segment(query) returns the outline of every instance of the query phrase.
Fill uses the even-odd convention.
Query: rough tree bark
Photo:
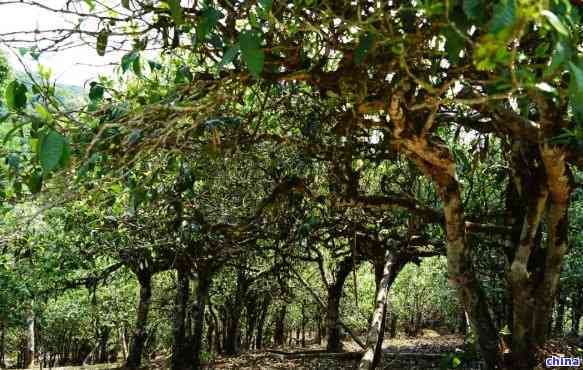
[[[466,242],[464,213],[461,198],[461,192],[456,173],[456,165],[453,155],[447,147],[429,138],[434,121],[433,115],[424,118],[426,123],[419,132],[412,132],[414,124],[409,127],[408,123],[420,118],[407,117],[410,113],[405,111],[406,102],[405,91],[399,91],[392,96],[389,103],[388,111],[393,127],[392,133],[397,140],[396,146],[403,151],[436,186],[444,209],[445,227],[447,242],[447,257],[449,281],[454,286],[462,304],[468,313],[473,330],[478,334],[479,347],[488,369],[494,369],[502,363],[502,359],[500,355],[498,334],[488,311],[488,305],[480,285],[473,270],[469,250]]]
[[[139,369],[147,337],[147,329],[146,329],[152,294],[151,280],[152,276],[150,272],[146,270],[138,270],[136,273],[140,287],[136,321],[132,337],[128,356],[124,367],[131,369]]]
[[[261,310],[258,322],[257,329],[257,333],[255,343],[255,348],[258,350],[263,347],[263,336],[265,324],[268,312],[269,307],[271,303],[271,295],[267,294],[269,295],[264,296],[261,307]]]
[[[354,267],[354,259],[352,256],[348,256],[339,262],[334,275],[334,281],[329,284],[327,291],[326,323],[327,331],[327,352],[341,352],[343,348],[341,341],[341,333],[342,327],[340,323],[340,318],[339,311],[343,288],[346,279]]]
[[[548,233],[547,244],[545,250],[546,254],[542,266],[544,273],[541,283],[537,285],[534,294],[537,305],[534,313],[536,346],[542,346],[546,341],[548,334],[548,328],[544,324],[549,322],[552,316],[553,304],[558,293],[560,275],[563,264],[563,260],[568,248],[568,211],[571,193],[573,189],[573,177],[565,160],[566,154],[562,149],[544,143],[540,148],[542,159],[546,173],[546,184],[549,190],[549,203],[546,218],[546,224]]]
[[[545,144],[531,145],[515,142],[512,148],[513,155],[514,181],[526,207],[520,238],[511,264],[510,279],[512,287],[513,306],[512,355],[512,368],[517,369],[532,369],[536,363],[536,349],[545,343],[551,328],[553,306],[557,297],[560,273],[567,248],[568,220],[568,208],[572,186],[572,176],[565,160],[565,154],[562,149]],[[542,229],[544,221],[547,233],[546,246],[543,246]]]
[[[283,304],[278,311],[277,316],[275,321],[274,338],[274,344],[277,346],[283,346],[285,338],[285,318],[287,311],[287,305]]]
[[[173,322],[173,343],[171,364],[171,368],[174,370],[186,369],[189,362],[189,350],[186,339],[186,319],[188,307],[190,287],[189,269],[185,266],[180,264],[177,265],[176,274],[177,281],[175,303],[175,308]]]
[[[225,339],[224,348],[225,354],[230,355],[235,355],[239,353],[240,341],[240,322],[243,305],[245,299],[245,295],[249,287],[249,281],[247,280],[243,271],[238,271],[236,292],[232,298],[231,296],[230,309],[228,313],[227,328],[227,334]]]
[[[257,324],[258,317],[259,313],[257,305],[257,296],[253,294],[247,297],[245,304],[246,314],[246,321],[247,325],[246,329],[244,345],[245,350],[251,349],[254,344],[254,336]]]
[[[109,361],[108,343],[111,331],[111,328],[107,326],[103,326],[100,331],[99,348],[99,362],[101,363],[105,363]]]
[[[321,308],[325,310],[327,309],[327,305],[321,300],[317,292],[314,291],[309,285],[301,276],[299,273],[292,268],[292,271],[298,280],[308,291]],[[336,321],[351,337],[361,348],[365,349],[365,344],[360,339],[356,333],[340,320]]]
[[[208,269],[199,269],[198,274],[199,279],[196,296],[196,301],[194,317],[194,323],[193,344],[192,349],[193,353],[192,364],[192,370],[198,370],[200,367],[200,353],[202,349],[202,340],[204,328],[204,320],[206,304],[212,277],[212,272]]]

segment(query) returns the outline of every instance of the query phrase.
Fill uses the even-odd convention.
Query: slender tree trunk
[[[173,342],[171,366],[171,370],[182,370],[187,368],[189,361],[189,351],[186,338],[186,320],[189,298],[190,287],[189,270],[186,266],[179,265],[176,272],[177,277],[177,281],[174,316],[173,321]]]
[[[206,339],[208,348],[207,348],[209,353],[212,353],[214,348],[213,347],[213,343],[215,327],[214,323],[211,317],[207,316],[207,326],[208,324]]]
[[[23,368],[30,368],[34,367],[35,341],[35,319],[33,310],[29,307],[27,314],[26,322],[27,326],[26,335],[26,342],[23,359]]]
[[[339,317],[339,309],[341,296],[341,292],[334,285],[328,289],[328,298],[326,315],[327,335],[327,351],[332,352],[341,352],[343,348],[340,338],[341,331],[341,327],[338,323]]]
[[[127,357],[128,349],[126,336],[125,331],[126,331],[125,326],[119,328],[119,339],[121,343],[122,353],[123,358],[124,362],[126,361]]]
[[[108,343],[111,329],[109,327],[103,326],[105,327],[102,327],[100,332],[99,351],[99,362],[102,363],[107,363],[108,361]]]
[[[376,368],[382,359],[382,345],[384,338],[384,334],[386,322],[386,317],[388,302],[388,294],[391,286],[402,267],[405,265],[387,251],[384,260],[381,279],[378,279],[379,263],[375,263],[375,271],[378,283],[377,288],[375,309],[373,313],[372,320],[367,337],[366,350],[359,365],[359,370],[371,370]]]
[[[306,315],[306,311],[305,304],[306,306],[305,300],[302,304],[301,311],[302,315],[301,320],[301,346],[304,347],[306,346],[306,335],[305,330],[307,319]]]
[[[192,370],[198,370],[200,367],[200,353],[202,350],[202,340],[204,329],[204,322],[206,303],[211,282],[212,272],[205,270],[199,270],[199,278],[196,296],[196,302],[194,318],[194,323],[193,344],[192,349],[193,353],[192,364]]]
[[[578,292],[572,297],[571,316],[571,335],[579,335],[579,331],[580,323],[583,312],[583,299],[579,296],[580,292]]]
[[[210,301],[209,303],[209,310],[213,323],[214,321],[215,333],[215,345],[216,353],[220,353],[222,352],[221,343],[221,332],[222,334],[220,322],[214,308],[210,305]]]
[[[339,262],[335,275],[335,281],[328,286],[327,293],[327,309],[326,313],[327,337],[327,351],[332,352],[342,352],[343,348],[341,341],[341,333],[342,327],[340,323],[340,302],[345,281],[348,276],[354,267],[354,260],[353,256],[348,256]]]
[[[0,320],[0,368],[4,368],[6,367],[5,358],[5,343],[6,343],[5,339],[6,335],[5,336],[6,328],[4,320]]]
[[[566,301],[565,297],[564,297],[559,294],[558,300],[557,311],[554,328],[554,334],[558,336],[562,336],[564,333],[565,309],[566,311]]]
[[[316,315],[316,328],[315,326],[316,334],[316,343],[319,345],[321,345],[322,341],[322,322],[320,312],[320,310],[319,309]]]
[[[327,305],[322,301],[317,292],[315,292],[305,280],[301,276],[298,272],[292,269],[294,274],[298,280],[308,291],[312,296],[316,302],[322,309],[327,310]],[[340,327],[344,329],[361,348],[365,349],[365,344],[359,339],[358,335],[339,319],[338,318],[337,322]]]
[[[135,326],[131,341],[129,352],[126,362],[125,367],[132,369],[136,369],[140,367],[143,353],[147,336],[147,325],[152,293],[151,281],[152,275],[148,272],[141,271],[137,275],[140,286],[139,299]]]
[[[272,296],[268,295],[264,297],[262,304],[261,311],[257,327],[257,333],[255,343],[255,349],[260,350],[263,346],[263,337],[265,324],[269,308],[271,301],[271,297]]]
[[[285,341],[285,318],[287,310],[287,305],[283,303],[279,310],[275,321],[274,338],[274,342],[276,346],[283,346]]]
[[[244,345],[246,350],[252,349],[254,342],[253,340],[258,318],[258,313],[259,315],[257,304],[257,297],[253,295],[253,296],[248,298],[246,303],[246,308],[247,326],[245,336],[245,340]]]
[[[239,353],[240,347],[240,337],[241,333],[240,326],[241,315],[245,300],[245,296],[249,287],[249,283],[243,271],[238,271],[237,278],[237,288],[235,294],[230,303],[230,310],[228,314],[227,327],[227,334],[224,347],[225,354],[230,355],[235,355]]]

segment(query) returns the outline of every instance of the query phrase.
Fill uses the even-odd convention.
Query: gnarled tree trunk
[[[398,147],[413,161],[425,175],[435,183],[440,198],[443,204],[447,242],[447,257],[449,281],[456,289],[458,296],[469,316],[472,328],[478,335],[479,347],[488,369],[494,369],[502,363],[499,348],[498,332],[493,324],[483,292],[473,270],[465,233],[465,221],[460,188],[457,178],[455,160],[449,149],[438,143],[433,142],[429,134],[433,124],[433,117],[430,115],[426,117],[425,125],[420,132],[413,132],[414,125],[409,125],[408,116],[409,112],[405,112],[405,92],[398,92],[392,96],[389,105],[388,111],[393,127],[393,135],[399,140]]]
[[[199,278],[196,296],[196,302],[194,316],[194,323],[193,344],[192,349],[193,353],[192,364],[192,370],[198,370],[200,367],[200,353],[202,349],[202,342],[204,327],[204,320],[206,304],[212,277],[212,271],[205,269],[199,269],[198,274]]]
[[[231,299],[230,303],[229,312],[227,312],[227,331],[224,346],[224,352],[228,355],[235,355],[239,353],[241,337],[240,323],[242,310],[244,305],[245,295],[249,287],[249,281],[247,280],[243,271],[238,271],[237,280],[237,286],[235,294]]]
[[[173,339],[174,337],[172,352],[171,368],[174,370],[186,369],[190,359],[186,333],[186,319],[188,306],[190,287],[189,280],[189,270],[185,266],[179,265],[177,269],[177,281],[175,307],[173,322]]]
[[[147,324],[152,292],[151,281],[152,276],[150,272],[141,270],[136,273],[140,285],[139,298],[136,321],[126,362],[125,367],[132,369],[136,369],[140,367],[142,357],[147,337]]]
[[[274,344],[277,346],[283,346],[285,339],[285,318],[287,311],[287,306],[284,302],[279,309],[275,322],[274,337]]]
[[[329,284],[327,291],[326,323],[327,331],[327,351],[332,352],[341,352],[343,348],[341,341],[341,335],[342,327],[340,323],[340,313],[339,315],[341,297],[345,281],[348,276],[354,267],[354,259],[351,255],[341,260],[337,267],[333,282]]]
[[[260,314],[257,326],[257,334],[255,340],[255,348],[258,350],[263,347],[263,341],[264,329],[267,316],[269,307],[271,302],[271,295],[266,295],[263,299],[260,311]]]

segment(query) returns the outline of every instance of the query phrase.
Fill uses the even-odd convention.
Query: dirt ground
[[[260,352],[251,352],[235,357],[218,357],[208,364],[207,369],[318,369],[354,369],[358,363],[358,356],[351,356],[354,358],[343,358],[329,357],[324,354],[311,356],[306,358],[293,358],[294,356],[286,356],[276,353],[262,351]],[[415,338],[404,338],[384,339],[383,348],[386,354],[383,368],[391,370],[416,369],[412,367],[394,367],[393,354],[434,354],[437,362],[440,354],[454,351],[463,345],[463,338],[456,335],[447,335],[441,336],[430,333],[424,333],[424,336]],[[276,348],[279,350],[294,353],[322,349],[321,346],[314,345],[304,348]],[[345,350],[349,352],[358,352],[362,349],[353,341],[343,341]],[[428,370],[424,366],[417,369]]]
[[[239,369],[244,370],[267,369],[320,369],[325,370],[355,369],[359,361],[361,348],[352,341],[344,341],[344,346],[347,353],[339,355],[329,355],[321,352],[323,346],[313,345],[302,348],[295,347],[289,348],[271,348],[256,352],[248,352],[234,357],[218,356],[207,363],[204,369]],[[463,347],[463,337],[456,335],[440,335],[431,331],[425,331],[422,336],[414,338],[403,337],[384,340],[383,347],[385,355],[382,368],[386,370],[438,370],[440,359],[448,353],[454,352]],[[543,363],[545,357],[556,355],[571,357],[583,357],[583,353],[576,339],[562,338],[550,340],[539,354],[539,360]],[[81,367],[71,367],[55,368],[55,370],[93,370],[120,369],[120,364],[101,364]],[[166,357],[160,356],[149,364],[145,369],[163,370],[168,368]],[[480,370],[479,364],[473,364],[465,367],[458,367],[457,370]],[[535,370],[551,369],[542,365]],[[432,366],[427,366],[427,361],[433,362]]]

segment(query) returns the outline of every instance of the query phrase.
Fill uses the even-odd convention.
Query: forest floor
[[[352,340],[343,341],[344,349],[348,352],[343,354],[328,354],[319,351],[324,348],[319,345],[312,345],[304,347],[290,347],[267,349],[255,352],[250,352],[234,357],[219,356],[209,363],[206,369],[337,369],[355,369],[360,359],[361,348]],[[383,348],[385,353],[383,369],[422,369],[427,370],[427,361],[438,364],[444,353],[452,352],[463,346],[463,337],[456,335],[433,335],[433,333],[424,333],[424,336],[413,338],[400,338],[384,339]]]
[[[325,370],[356,369],[362,353],[361,349],[353,340],[347,340],[342,343],[346,352],[339,354],[331,354],[323,352],[324,347],[315,344],[304,347],[292,346],[288,347],[268,348],[258,351],[249,351],[237,356],[218,356],[212,359],[203,369],[231,369],[252,370],[259,369],[320,369]],[[463,344],[463,337],[459,335],[440,335],[432,331],[424,331],[422,336],[411,338],[404,337],[385,339],[383,344],[384,356],[382,369],[389,370],[440,370],[440,362],[448,353],[452,353],[462,348]],[[538,356],[542,363],[545,357],[553,355],[560,355],[568,357],[582,357],[583,353],[578,342],[568,338],[558,338],[550,340]],[[119,364],[101,364],[78,367],[72,367],[52,368],[56,370],[120,370]],[[168,368],[167,364],[168,360],[165,356],[161,356],[154,360],[144,369],[164,370]],[[458,366],[456,370],[481,370],[481,363],[473,363],[465,366]],[[555,369],[542,365],[535,369]]]

